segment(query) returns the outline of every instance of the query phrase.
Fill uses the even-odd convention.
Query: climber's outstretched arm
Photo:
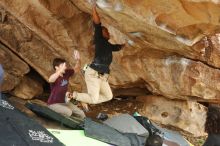
[[[100,24],[101,23],[100,18],[97,12],[96,8],[96,4],[93,5],[93,10],[92,14],[93,18],[93,22],[96,24]]]

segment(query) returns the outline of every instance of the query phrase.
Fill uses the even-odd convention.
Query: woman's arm
[[[92,15],[93,19],[93,22],[96,24],[100,24],[101,23],[100,18],[98,14],[96,9],[96,5],[94,3]]]

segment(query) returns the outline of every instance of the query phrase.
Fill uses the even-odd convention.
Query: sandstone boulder
[[[97,0],[97,9],[102,21],[102,24],[108,28],[111,36],[110,43],[126,44],[125,48],[119,52],[113,54],[114,58],[111,67],[111,74],[109,81],[115,95],[138,96],[142,96],[147,99],[142,101],[149,107],[151,106],[147,102],[158,105],[164,102],[164,107],[158,111],[157,116],[150,117],[165,124],[170,124],[190,132],[197,136],[204,134],[202,124],[199,120],[204,120],[205,108],[197,102],[215,102],[220,103],[220,70],[220,51],[219,47],[220,41],[220,29],[219,24],[220,12],[219,1],[209,0],[126,0]],[[85,63],[90,63],[94,55],[93,34],[93,25],[91,20],[92,0],[0,0],[0,44],[2,44],[0,54],[5,53],[5,62],[1,62],[6,70],[5,79],[3,86],[3,90],[11,91],[22,79],[22,83],[13,91],[19,96],[27,98],[26,91],[29,98],[37,94],[35,92],[27,93],[34,88],[25,87],[29,80],[27,77],[21,78],[30,71],[28,65],[35,70],[47,81],[49,76],[53,71],[51,64],[54,58],[58,57],[65,58],[71,67],[75,63],[72,57],[73,51],[75,49],[79,50],[82,58],[82,65]],[[70,80],[71,90],[76,90],[81,91],[85,89],[85,84],[82,74],[77,74]],[[165,111],[166,107],[175,113],[168,113],[168,115],[176,115],[167,118],[161,117],[161,111]],[[194,115],[198,122],[193,123],[192,118]],[[147,94],[153,94],[152,98],[146,97]],[[150,110],[147,116],[155,112]],[[38,91],[41,91],[41,84]],[[188,127],[186,120],[189,120]],[[162,115],[167,116],[167,112]]]
[[[142,110],[140,112],[141,114],[146,116],[153,120],[165,125],[167,125],[177,127],[194,135],[195,136],[201,136],[206,135],[204,132],[204,126],[206,118],[206,112],[207,108],[202,105],[193,101],[192,101],[170,100],[161,96],[147,96],[143,97],[139,97],[138,100],[144,102],[144,106]]]
[[[138,81],[143,80],[142,84],[146,86],[149,91],[155,94],[163,95],[172,99],[177,98],[187,100],[193,100],[211,102],[220,102],[219,81],[220,83],[220,71],[198,61],[194,61],[189,59],[183,58],[180,56],[154,57],[147,55],[141,57],[135,58],[128,58],[124,59],[123,65],[126,69],[124,71],[124,75],[129,76],[132,81],[137,83]],[[117,82],[120,82],[125,85],[126,82],[122,78],[115,76]]]
[[[12,93],[14,96],[24,99],[32,99],[34,97],[41,95],[43,92],[43,87],[41,83],[37,80],[28,76],[24,76],[21,80],[21,81],[18,86],[16,86]]]
[[[2,91],[9,91],[13,89],[20,81],[20,80],[24,75],[25,74],[29,72],[29,68],[28,64],[27,64],[13,53],[14,52],[11,52],[9,48],[6,47],[0,43],[0,62],[3,66],[4,70],[4,79],[3,84],[1,88]]]

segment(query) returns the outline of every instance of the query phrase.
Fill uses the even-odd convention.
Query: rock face
[[[34,97],[41,95],[43,92],[43,88],[41,83],[35,79],[28,76],[24,76],[18,86],[13,90],[12,94],[17,97],[19,97],[23,99],[32,99]]]
[[[188,100],[207,101],[219,101],[220,99],[219,94],[220,96],[219,87],[220,77],[220,73],[218,69],[214,69],[200,62],[176,56],[169,56],[161,58],[157,58],[148,56],[147,58],[136,58],[125,62],[131,62],[127,66],[130,74],[137,73],[143,80],[147,81],[146,85],[148,89],[152,92],[156,94],[165,95],[173,100],[175,98]],[[132,70],[133,66],[137,66],[135,70]]]
[[[23,75],[29,72],[29,66],[23,61],[13,53],[6,47],[4,46],[0,43],[0,61],[3,65],[4,71],[5,69],[4,79],[4,83],[1,88],[4,91],[9,91],[13,89],[20,81]]]
[[[220,86],[219,88],[220,66],[220,26],[219,28],[220,11],[219,2],[211,0],[145,0],[128,0],[124,1],[120,0],[97,0],[98,11],[101,17],[102,22],[109,30],[111,37],[110,42],[115,43],[127,43],[126,47],[121,51],[113,54],[114,58],[111,67],[112,72],[109,81],[116,95],[138,96],[148,94],[160,95],[165,98],[171,106],[180,99],[185,103],[192,101],[199,105],[198,101],[203,102],[215,102],[220,103]],[[76,49],[80,51],[82,60],[82,64],[90,62],[94,54],[93,37],[93,28],[91,18],[91,0],[0,0],[0,54],[6,54],[2,62],[6,71],[5,80],[2,91],[12,91],[21,81],[22,77],[30,71],[29,66],[35,70],[47,81],[49,75],[53,72],[52,65],[52,60],[56,57],[61,57],[66,59],[71,66],[75,64],[72,58],[73,50]],[[71,88],[75,90],[81,90],[85,88],[84,82],[80,75],[76,75],[71,81]],[[180,124],[179,128],[188,129]],[[14,90],[21,90],[19,86]],[[173,102],[169,102],[171,98]],[[198,133],[193,133],[198,136]]]
[[[144,107],[140,112],[141,114],[146,116],[155,121],[161,122],[162,124],[177,127],[183,129],[196,136],[204,135],[204,127],[206,115],[206,107],[203,106],[193,101],[170,100],[169,100],[161,96],[146,96],[144,97],[140,97],[137,99],[143,102],[144,102]]]

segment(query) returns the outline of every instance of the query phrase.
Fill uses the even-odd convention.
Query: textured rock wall
[[[199,104],[194,101],[173,100],[169,100],[161,96],[146,96],[144,97],[140,97],[137,99],[143,102],[144,102],[144,108],[139,112],[144,115],[148,115],[149,118],[155,121],[160,121],[162,124],[179,128],[194,134],[194,136],[198,136],[206,134],[204,132],[203,126],[205,123],[204,117],[206,117],[206,108],[203,106]]]
[[[112,72],[109,81],[113,90],[116,95],[137,96],[150,94],[159,95],[164,98],[156,96],[154,98],[157,102],[167,101],[167,105],[174,105],[176,102],[186,104],[193,102],[190,107],[198,106],[202,108],[199,120],[205,120],[205,107],[197,102],[215,102],[220,103],[220,89],[219,84],[220,70],[220,52],[219,48],[220,44],[220,29],[219,24],[220,20],[220,4],[218,1],[206,0],[139,0],[97,0],[98,11],[101,17],[103,24],[109,29],[112,43],[127,43],[126,47],[122,51],[113,54],[114,58],[111,68]],[[71,67],[75,64],[72,58],[73,50],[75,49],[79,50],[82,58],[82,64],[89,63],[94,54],[93,37],[93,28],[91,18],[91,0],[0,0],[0,48],[1,62],[6,70],[5,79],[2,90],[10,92],[14,89],[13,93],[25,98],[31,98],[37,95],[36,92],[30,92],[36,88],[34,85],[28,89],[25,86],[28,73],[31,67],[36,71],[47,81],[48,77],[53,71],[51,64],[54,57],[62,57],[66,59]],[[75,75],[71,80],[71,86],[72,90],[80,90],[85,89],[85,84],[81,75]],[[190,128],[187,128],[171,119],[165,122],[159,117],[151,117],[160,122],[181,128],[190,132]],[[201,123],[197,125],[191,121],[190,126],[198,127],[200,133],[192,132],[196,136],[203,135],[202,131],[203,127]],[[37,83],[40,93],[42,90],[42,83]],[[147,117],[155,111],[143,112]],[[187,112],[185,114],[200,114],[192,109],[191,113]],[[146,104],[146,110],[152,105]],[[184,106],[179,108],[183,109],[190,110]],[[182,118],[184,124],[187,120]],[[147,100],[149,96],[144,96]]]
[[[24,75],[25,74],[29,72],[29,66],[24,62],[17,56],[13,53],[6,47],[4,45],[0,44],[0,61],[2,64],[5,71],[4,78],[4,84],[3,84],[1,89],[4,91],[8,91],[12,90],[15,86],[19,84],[20,80]]]

